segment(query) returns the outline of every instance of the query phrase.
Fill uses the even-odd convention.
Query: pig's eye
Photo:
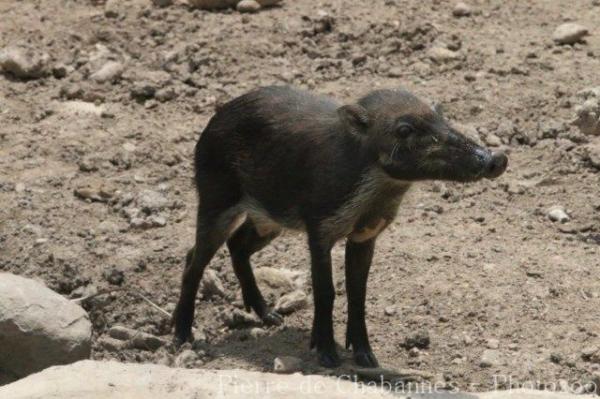
[[[397,126],[396,130],[396,134],[400,137],[405,137],[411,134],[414,130],[413,126],[407,123],[402,123]]]

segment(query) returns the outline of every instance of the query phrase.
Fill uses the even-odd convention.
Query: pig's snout
[[[508,161],[508,157],[502,152],[493,152],[488,155],[486,160],[486,164],[485,168],[484,177],[491,179],[496,178],[503,174],[507,167]]]

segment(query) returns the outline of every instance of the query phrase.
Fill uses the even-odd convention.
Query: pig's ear
[[[338,108],[337,112],[342,122],[350,133],[358,135],[366,134],[370,120],[367,109],[358,104],[348,104],[350,105],[345,105]]]

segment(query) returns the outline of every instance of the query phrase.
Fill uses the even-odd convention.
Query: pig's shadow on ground
[[[302,329],[295,327],[282,326],[274,330],[268,330],[267,335],[256,337],[251,336],[249,329],[232,330],[229,334],[212,340],[206,347],[211,356],[217,361],[221,357],[238,359],[243,362],[251,364],[264,371],[273,371],[273,359],[282,356],[293,356],[301,359],[303,363],[303,373],[323,372],[324,370],[317,364],[315,351],[309,349],[311,329]],[[338,344],[338,352],[344,364],[351,364],[351,354]]]

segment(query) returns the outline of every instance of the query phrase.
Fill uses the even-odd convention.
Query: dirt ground
[[[600,366],[585,355],[600,344],[599,172],[586,162],[583,147],[599,139],[582,135],[572,124],[577,91],[600,84],[600,7],[592,0],[560,1],[470,0],[471,16],[453,17],[454,3],[439,0],[287,1],[254,14],[192,10],[182,2],[160,10],[144,0],[110,2],[110,9],[88,0],[0,1],[0,47],[24,42],[50,55],[51,75],[28,81],[0,74],[0,270],[38,278],[64,295],[75,297],[99,290],[115,290],[85,303],[94,323],[94,358],[172,364],[176,354],[169,344],[155,352],[130,349],[113,352],[100,342],[110,326],[125,325],[171,339],[164,316],[135,293],[140,292],[163,309],[171,312],[177,299],[184,256],[194,240],[196,199],[192,183],[192,155],[194,144],[217,105],[260,85],[291,84],[350,101],[376,87],[404,86],[427,100],[441,102],[449,119],[461,130],[510,153],[510,169],[499,180],[465,184],[424,182],[415,186],[406,198],[395,223],[379,238],[367,296],[368,325],[373,349],[384,367],[418,369],[463,389],[487,390],[511,377],[514,384],[532,383],[587,382]],[[240,292],[225,248],[220,251],[209,266],[224,283],[225,297],[199,298],[195,333],[206,337],[193,347],[199,355],[194,367],[271,370],[274,356],[291,355],[304,359],[307,372],[318,371],[308,347],[312,313],[311,305],[286,317],[284,326],[266,328],[266,334],[254,339],[247,328],[227,328],[221,317],[239,305]],[[288,232],[254,257],[254,264],[308,273],[308,253],[303,235]],[[337,342],[343,346],[346,316],[343,282],[343,245],[334,248],[336,286],[335,325]],[[570,46],[554,45],[551,32],[564,21],[575,21],[591,29],[586,42]],[[418,332],[430,335],[428,348],[406,351],[401,343]],[[550,221],[546,210],[556,204],[564,207],[572,220],[563,224]],[[104,82],[93,74],[110,59],[123,69]],[[454,51],[449,59],[436,58],[432,49],[442,47]]]

